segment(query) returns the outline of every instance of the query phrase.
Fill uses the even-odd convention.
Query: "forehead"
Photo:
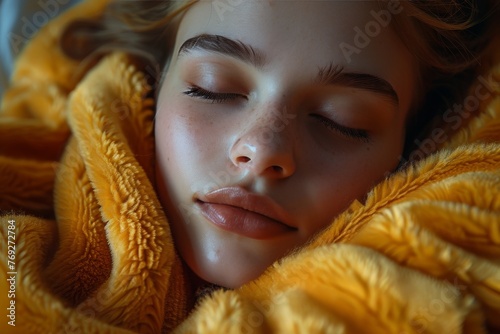
[[[388,22],[393,16],[402,14],[391,12],[386,1],[288,0],[268,1],[256,0],[230,1],[226,0],[214,1],[202,0],[194,5],[185,13],[179,28],[176,44],[176,51],[183,42],[190,38],[204,33],[224,36],[248,44],[265,55],[269,61],[270,70],[296,71],[295,75],[317,72],[318,68],[333,63],[350,71],[368,73],[384,78],[396,87],[403,103],[406,100],[409,107],[414,81],[408,79],[416,76],[416,62]]]
[[[393,13],[387,8],[397,1],[309,0],[283,0],[273,1],[251,0],[203,0],[198,2],[189,9],[183,18],[178,35],[178,48],[181,41],[202,33],[216,34],[242,41],[270,55],[280,56],[294,54],[301,55],[303,51],[310,51],[307,57],[310,62],[325,62],[334,60],[339,65],[355,65],[364,67],[363,58],[385,56],[379,61],[388,64],[399,58],[407,51],[396,34],[386,22],[392,20]]]
[[[181,27],[181,33],[193,32],[201,29],[214,34],[218,34],[239,39],[246,39],[246,42],[269,49],[276,48],[277,41],[288,46],[296,45],[298,41],[302,42],[296,47],[307,46],[316,42],[324,42],[326,38],[329,43],[323,45],[325,50],[343,42],[349,42],[345,38],[352,33],[355,26],[363,25],[370,20],[370,11],[380,8],[379,1],[329,1],[307,0],[291,1],[287,0],[275,1],[250,0],[238,1],[231,1],[225,0],[215,1],[201,0],[189,9],[183,20]]]
[[[341,43],[347,43],[354,44],[355,27],[364,30],[365,26],[375,19],[373,14],[381,11],[388,11],[384,8],[388,2],[349,0],[283,0],[273,1],[251,0],[220,0],[216,1],[208,0],[201,0],[190,8],[184,18],[181,27],[182,35],[204,30],[213,34],[218,34],[238,39],[244,39],[249,43],[271,50],[277,47],[276,41],[289,47],[303,48],[320,45],[324,52],[338,50]],[[391,29],[380,29],[374,38],[385,42],[393,36]]]

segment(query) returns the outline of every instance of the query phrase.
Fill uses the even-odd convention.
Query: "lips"
[[[285,210],[269,197],[256,194],[239,187],[226,187],[201,195],[195,196],[197,203],[204,217],[217,226],[227,231],[252,238],[257,239],[267,239],[280,236],[296,230],[291,224],[291,218]]]

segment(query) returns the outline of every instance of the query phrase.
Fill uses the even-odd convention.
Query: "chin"
[[[243,266],[243,268],[226,263],[221,262],[217,263],[208,263],[204,266],[186,261],[188,265],[195,275],[204,281],[229,289],[235,289],[259,277],[265,270],[265,268],[259,271],[255,270],[248,270],[248,266]]]

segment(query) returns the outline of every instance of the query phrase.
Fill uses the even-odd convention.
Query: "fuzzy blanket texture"
[[[87,1],[50,23],[32,40],[18,60],[10,86],[2,100],[0,126],[0,333],[396,333],[484,333],[500,330],[500,38],[493,42],[464,104],[479,103],[479,111],[454,114],[454,122],[438,124],[422,147],[435,148],[435,152],[389,176],[372,190],[363,204],[356,202],[332,222],[328,228],[300,250],[275,263],[259,278],[237,289],[213,291],[193,305],[193,296],[184,267],[174,248],[168,222],[154,189],[153,100],[147,97],[150,91],[145,75],[129,56],[121,53],[108,54],[86,72],[78,72],[79,63],[64,56],[57,46],[64,25],[79,17],[91,17],[103,11],[106,1]],[[12,300],[15,304],[14,328],[9,317]],[[14,287],[15,296],[8,296]]]

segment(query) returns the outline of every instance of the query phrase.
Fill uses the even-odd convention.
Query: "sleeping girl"
[[[51,23],[37,38],[53,41],[55,51],[42,49],[39,42],[24,52],[4,101],[2,121],[18,122],[10,131],[29,128],[35,118],[56,138],[49,143],[55,152],[50,158],[27,148],[22,154],[0,152],[9,175],[35,187],[37,179],[51,185],[44,192],[51,202],[43,207],[39,194],[24,197],[11,186],[0,202],[7,218],[17,222],[19,249],[18,322],[35,332],[79,331],[86,332],[221,332],[476,333],[499,327],[500,283],[498,238],[486,238],[500,231],[499,175],[498,94],[498,46],[492,48],[498,7],[485,1],[116,1],[107,5],[89,0]],[[442,114],[454,104],[461,103],[485,77],[490,81],[470,118],[462,121],[460,129],[452,131]],[[417,142],[439,127],[446,138],[418,162],[411,153]],[[41,50],[47,53],[37,75],[23,68]],[[57,88],[41,112],[32,112],[28,99],[51,94]],[[24,160],[41,161],[35,176],[26,176]],[[16,137],[22,147],[35,147],[26,142],[48,138],[41,135]],[[44,76],[55,88],[32,88]],[[55,160],[60,162],[56,169],[40,171]]]

